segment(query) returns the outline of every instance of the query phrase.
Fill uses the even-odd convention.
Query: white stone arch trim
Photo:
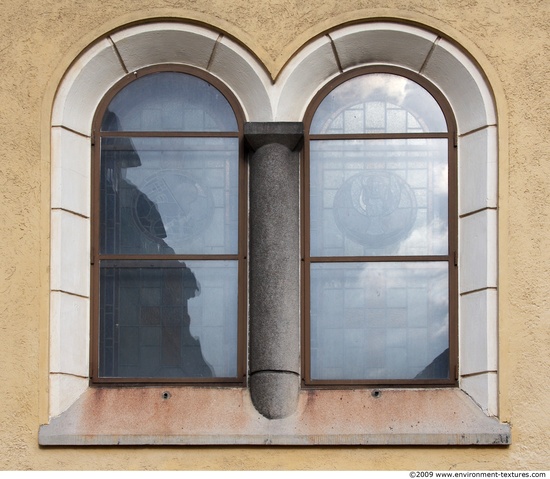
[[[339,28],[329,32],[304,46],[286,65],[277,79],[275,89],[278,93],[277,106],[274,117],[276,121],[298,121],[302,119],[306,108],[315,94],[323,85],[342,72],[364,65],[389,65],[398,66],[418,73],[425,77],[445,94],[453,107],[461,135],[484,126],[496,124],[496,112],[490,88],[476,62],[450,41],[441,37],[437,33],[411,25],[394,22],[381,21],[357,24]]]
[[[91,121],[97,105],[108,89],[127,74],[152,65],[171,63],[188,65],[204,70],[221,79],[233,92],[241,102],[246,118],[250,121],[268,121],[272,119],[271,106],[268,90],[271,83],[266,72],[253,55],[236,42],[220,33],[200,26],[174,22],[153,22],[121,29],[98,41],[80,55],[67,72],[57,93],[52,114],[52,123],[89,136]]]
[[[52,112],[51,142],[52,148],[50,334],[50,417],[60,416],[75,404],[84,393],[89,393],[89,297],[91,132],[92,118],[100,101],[112,85],[134,70],[155,64],[178,63],[194,66],[214,74],[231,89],[243,107],[247,121],[301,121],[308,104],[319,89],[341,72],[364,65],[395,65],[418,72],[438,87],[447,97],[455,113],[459,129],[460,299],[460,389],[477,402],[486,415],[497,415],[497,251],[496,233],[497,211],[497,130],[495,109],[490,89],[475,61],[451,42],[426,29],[396,22],[364,22],[335,29],[305,45],[289,62],[274,83],[254,56],[234,40],[208,28],[181,22],[152,22],[120,29],[94,43],[79,56],[68,70],[57,92]],[[432,393],[451,400],[461,391],[436,391]],[[433,392],[410,391],[395,391],[399,395],[429,395]],[[324,395],[329,405],[331,392]],[[393,443],[387,438],[378,438],[386,443]]]

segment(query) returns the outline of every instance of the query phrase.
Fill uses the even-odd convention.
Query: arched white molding
[[[93,45],[78,58],[66,74],[56,97],[52,121],[54,125],[63,126],[88,136],[91,129],[91,119],[100,100],[111,86],[127,74],[144,67],[166,63],[184,64],[208,71],[223,80],[239,99],[248,121],[268,121],[272,119],[272,110],[268,90],[271,83],[266,72],[255,58],[239,44],[217,32],[198,26],[172,22],[144,24],[117,31]]]
[[[453,107],[459,128],[459,133],[463,134],[478,128],[496,123],[496,114],[490,90],[475,62],[449,41],[441,38],[435,33],[410,25],[386,22],[373,22],[349,26],[330,32],[301,49],[285,67],[277,80],[277,88],[280,92],[275,119],[281,121],[297,121],[301,119],[309,103],[321,86],[342,71],[366,65],[393,65],[411,70],[424,76],[445,94]]]
[[[131,72],[147,66],[162,63],[179,63],[193,66],[205,70],[223,80],[239,99],[249,121],[270,121],[272,116],[268,89],[271,83],[266,72],[255,58],[241,46],[232,40],[216,32],[197,26],[167,22],[141,25],[114,33],[111,37],[126,68]]]
[[[468,412],[471,405],[465,398],[469,395],[487,415],[497,415],[497,129],[495,109],[490,89],[475,61],[451,42],[424,28],[386,21],[362,23],[335,29],[305,45],[288,63],[274,84],[254,56],[233,40],[205,27],[177,22],[157,22],[123,28],[93,44],[78,57],[68,70],[58,90],[52,110],[51,194],[50,417],[61,416],[59,422],[41,433],[45,444],[76,444],[89,429],[74,422],[75,414],[85,417],[90,396],[89,383],[90,209],[91,125],[98,104],[110,87],[126,75],[140,68],[160,63],[181,63],[205,70],[216,76],[232,90],[244,109],[247,121],[302,121],[304,112],[316,92],[341,72],[364,65],[395,65],[418,72],[438,87],[449,100],[458,123],[459,172],[460,296],[459,310],[460,348],[460,390],[387,391],[388,398],[411,396],[409,405],[418,405],[418,414],[425,414],[418,397],[426,395],[441,399],[447,406],[456,399]],[[483,432],[492,431],[483,441],[491,441],[503,434],[502,444],[509,440],[509,429],[495,421],[486,424],[472,412],[468,439],[460,442],[460,422],[434,434],[429,425],[437,423],[431,416],[425,422],[427,429],[418,433],[417,443],[426,443],[424,438],[431,433],[436,443],[477,443]],[[248,403],[242,403],[246,393],[226,390],[223,403],[230,395],[238,404],[248,404],[242,409],[250,428],[237,430],[240,443],[263,441],[262,434],[275,434]],[[304,409],[280,426],[281,438],[270,436],[274,444],[301,444],[295,436],[298,425],[310,424],[299,415],[315,413]],[[371,438],[361,438],[362,443],[399,444],[398,438],[371,430]],[[203,443],[235,443],[236,439],[224,435],[214,427]],[[189,431],[190,439],[155,437],[156,443],[199,443]],[[329,444],[335,441],[322,427],[314,435]],[[317,396],[317,403],[330,407],[332,392]],[[352,429],[337,441],[356,441],[359,433]],[[363,392],[348,391],[356,403],[369,400]],[[150,444],[152,431],[147,437],[126,440],[135,444]],[[96,441],[118,441],[121,436],[112,432]],[[207,392],[217,398],[212,402],[221,408],[218,389]],[[373,426],[365,415],[361,432]],[[308,392],[303,392],[300,401],[306,408]],[[120,392],[111,390],[114,402]],[[144,399],[136,396],[136,405]]]

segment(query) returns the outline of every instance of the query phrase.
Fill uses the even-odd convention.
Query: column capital
[[[301,148],[304,131],[303,122],[247,122],[244,126],[244,136],[248,144],[252,150],[256,151],[263,146],[275,143],[283,145],[291,151],[297,150]]]

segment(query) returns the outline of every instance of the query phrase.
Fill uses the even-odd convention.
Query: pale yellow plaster
[[[548,98],[550,9],[548,1],[460,0],[311,0],[305,3],[292,0],[150,0],[85,2],[78,0],[5,0],[0,11],[0,60],[3,70],[0,79],[0,129],[4,145],[0,155],[0,238],[3,250],[0,265],[1,392],[0,411],[1,469],[430,469],[548,469],[547,439],[550,428],[548,388],[550,325],[550,174],[549,141],[550,107]],[[49,236],[49,119],[55,90],[71,61],[92,41],[127,23],[154,18],[181,18],[212,25],[243,43],[254,52],[274,78],[293,53],[310,39],[342,23],[389,17],[422,23],[458,41],[480,63],[493,87],[499,118],[499,244],[500,402],[501,418],[512,423],[513,444],[508,448],[329,448],[200,447],[186,448],[38,448],[38,425],[47,419]]]

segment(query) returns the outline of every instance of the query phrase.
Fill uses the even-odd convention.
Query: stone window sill
[[[488,416],[460,389],[382,389],[377,398],[372,389],[350,390],[301,390],[297,411],[284,419],[269,420],[257,412],[252,403],[247,389],[152,387],[148,388],[89,388],[69,409],[40,428],[39,443],[44,446],[65,445],[83,446],[88,445],[293,445],[486,445],[505,446],[511,443],[510,426]]]

